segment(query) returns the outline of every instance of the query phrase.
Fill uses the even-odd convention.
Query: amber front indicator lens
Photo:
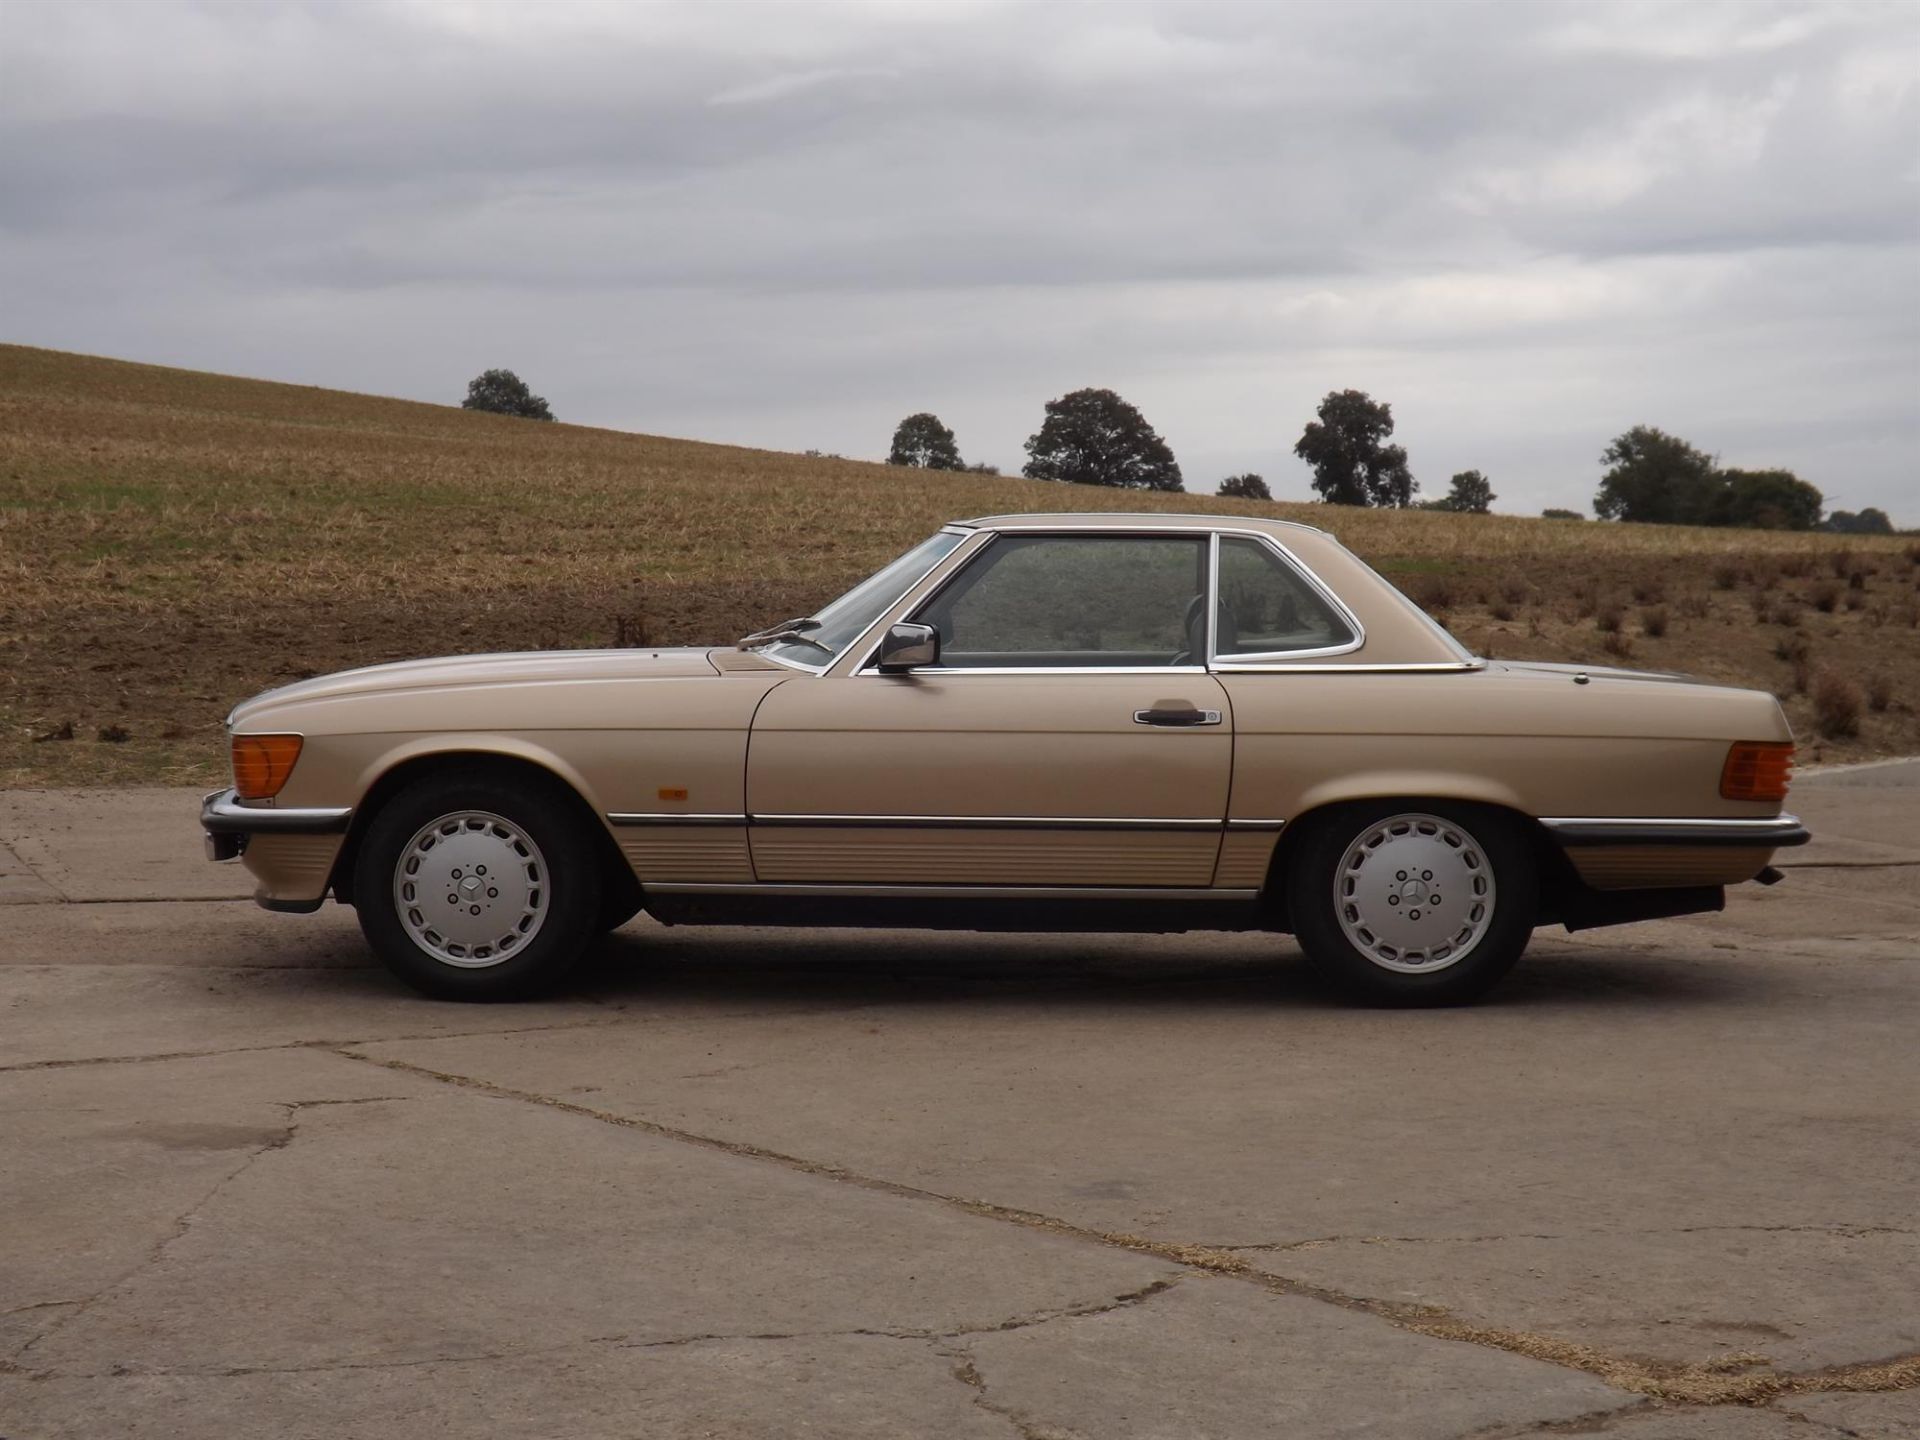
[[[1795,747],[1789,742],[1737,742],[1730,747],[1722,775],[1720,791],[1723,798],[1741,801],[1782,801],[1787,795]]]
[[[283,788],[301,752],[303,741],[300,735],[250,735],[232,737],[232,765],[236,792],[239,798],[252,800],[273,798]]]

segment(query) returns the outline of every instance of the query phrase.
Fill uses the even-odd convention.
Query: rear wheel
[[[1378,1004],[1447,1006],[1475,999],[1513,968],[1530,939],[1537,911],[1538,875],[1532,848],[1513,817],[1489,807],[1407,799],[1346,806],[1310,818],[1290,857],[1287,892],[1295,932],[1311,964],[1347,992]]]
[[[447,775],[424,779],[397,794],[375,816],[360,847],[353,884],[358,918],[371,947],[397,976],[428,994],[447,999],[498,1000],[524,998],[555,986],[571,971],[598,930],[602,906],[600,869],[591,841],[557,785],[518,775]]]

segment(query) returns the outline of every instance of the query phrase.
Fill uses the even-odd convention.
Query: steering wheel
[[[1206,596],[1202,593],[1194,596],[1187,605],[1183,619],[1183,628],[1187,643],[1186,648],[1176,652],[1170,664],[1176,666],[1191,664],[1194,656],[1204,645],[1204,612]]]

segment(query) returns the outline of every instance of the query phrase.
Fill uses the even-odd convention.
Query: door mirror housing
[[[876,668],[882,673],[903,674],[917,666],[935,665],[939,662],[940,644],[939,632],[930,625],[903,622],[891,625],[881,640],[875,659]]]

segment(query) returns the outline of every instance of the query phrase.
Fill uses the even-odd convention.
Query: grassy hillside
[[[1812,711],[1794,681],[1880,687],[1887,708],[1862,707],[1859,737],[1822,742],[1827,758],[1920,750],[1920,551],[1901,541],[1390,512],[1106,492],[998,477],[938,474],[474,414],[456,409],[0,345],[0,786],[215,779],[221,771],[219,723],[231,701],[296,676],[411,655],[510,648],[722,641],[786,614],[805,613],[947,519],[995,511],[1112,508],[1269,514],[1321,524],[1391,575],[1481,653],[1678,668],[1784,691],[1797,727],[1811,741]]]

